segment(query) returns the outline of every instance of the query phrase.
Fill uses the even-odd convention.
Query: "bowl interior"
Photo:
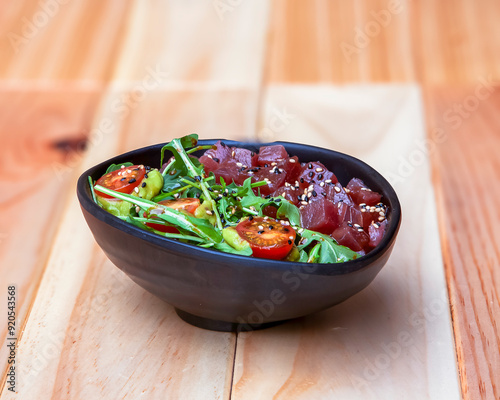
[[[387,231],[379,245],[368,254],[355,260],[339,264],[319,264],[313,273],[326,275],[345,274],[353,272],[365,267],[372,261],[380,257],[384,249],[391,245],[399,228],[401,216],[400,205],[395,191],[384,177],[371,167],[362,161],[351,156],[330,150],[302,144],[284,142],[262,143],[245,143],[222,139],[227,145],[242,147],[256,151],[262,146],[272,144],[282,144],[291,156],[297,156],[301,162],[320,161],[330,170],[334,173],[342,184],[346,185],[352,177],[360,178],[372,189],[382,194],[382,201],[389,206]],[[302,266],[302,263],[267,260],[264,264],[261,259],[230,254],[203,248],[162,237],[135,227],[113,216],[102,209],[93,202],[88,184],[88,175],[96,180],[103,175],[110,164],[117,164],[125,162],[148,165],[154,167],[160,167],[160,152],[164,144],[158,144],[139,149],[114,157],[91,168],[80,177],[77,187],[78,197],[82,207],[97,218],[140,239],[147,240],[165,248],[185,251],[188,255],[197,254],[209,260],[216,261],[218,257],[230,257],[237,261],[244,262],[250,266],[259,268],[268,267],[270,263],[275,268],[287,269],[292,265]],[[200,145],[215,144],[219,139],[198,141]],[[170,152],[165,152],[165,161],[171,156]],[[199,157],[204,151],[193,154]]]

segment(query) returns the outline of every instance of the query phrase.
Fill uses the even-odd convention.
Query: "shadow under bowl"
[[[281,322],[321,311],[342,302],[367,287],[386,263],[392,250],[401,221],[401,208],[395,191],[384,177],[367,164],[349,155],[317,147],[287,142],[274,142],[284,146],[290,155],[297,155],[302,162],[319,161],[335,174],[344,186],[353,177],[360,178],[373,190],[383,194],[382,200],[389,208],[386,233],[380,244],[366,255],[355,260],[337,264],[310,264],[261,259],[230,254],[208,249],[166,238],[138,228],[108,213],[93,201],[88,182],[89,175],[95,181],[104,174],[109,165],[127,162],[152,166],[160,166],[160,153],[163,143],[139,149],[114,157],[91,168],[81,175],[77,184],[77,194],[85,219],[96,241],[110,260],[140,286],[175,307],[177,314],[188,323],[206,329],[221,331],[246,331],[265,328]],[[247,143],[224,140],[226,144],[257,151],[264,143]],[[200,145],[215,144],[216,140],[199,140]]]

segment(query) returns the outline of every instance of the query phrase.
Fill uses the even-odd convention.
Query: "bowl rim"
[[[360,159],[344,153],[329,149],[295,142],[279,141],[265,143],[257,142],[238,141],[220,138],[222,139],[202,139],[198,141],[198,145],[214,144],[219,140],[232,146],[246,147],[257,147],[273,145],[283,145],[286,149],[287,145],[298,146],[311,151],[317,150],[330,152],[338,158],[347,159],[363,168],[377,180],[386,193],[391,206],[386,233],[379,245],[367,254],[354,260],[338,263],[305,263],[257,258],[223,252],[182,242],[155,234],[139,228],[120,219],[101,208],[92,199],[88,181],[88,177],[93,175],[97,171],[107,167],[119,159],[132,158],[138,154],[156,149],[159,151],[167,142],[141,147],[115,156],[99,163],[88,169],[79,176],[77,183],[77,196],[82,208],[99,220],[125,233],[164,249],[181,253],[187,257],[203,256],[206,261],[220,262],[220,256],[250,267],[271,268],[286,271],[292,268],[310,273],[322,275],[339,275],[348,274],[362,269],[369,266],[384,255],[393,245],[401,223],[401,206],[395,191],[389,182],[375,169]]]

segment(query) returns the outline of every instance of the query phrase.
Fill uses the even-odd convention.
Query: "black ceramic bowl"
[[[285,147],[290,155],[297,155],[301,161],[320,161],[335,174],[344,186],[353,177],[361,178],[371,189],[383,194],[383,202],[389,206],[387,231],[381,243],[367,255],[356,260],[337,264],[308,264],[261,259],[230,254],[202,248],[159,236],[137,228],[111,215],[94,203],[89,189],[88,176],[96,180],[103,175],[111,163],[129,162],[159,167],[161,144],[138,149],[103,162],[88,170],[78,179],[77,192],[84,216],[97,242],[112,262],[143,288],[174,306],[179,316],[188,323],[207,329],[229,331],[260,329],[290,319],[321,311],[341,302],[365,288],[375,277],[387,261],[392,250],[400,224],[401,212],[397,195],[386,179],[365,163],[351,156],[321,148],[285,142],[277,142]],[[257,150],[263,143],[242,143],[226,140],[226,144]],[[217,140],[203,140],[199,144],[213,144]]]

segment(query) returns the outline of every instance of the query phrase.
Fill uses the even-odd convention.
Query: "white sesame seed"
[[[286,193],[284,191],[282,194],[282,197],[285,197]]]
[[[248,168],[247,165],[243,165],[243,168],[246,168],[244,169]]]
[[[379,217],[378,220],[380,221],[382,221],[386,218],[382,217]]]
[[[298,231],[299,235],[300,234],[305,230],[302,228],[300,228]]]
[[[255,173],[252,171],[248,171],[249,176],[250,175],[253,175]]]
[[[122,164],[121,169],[125,169],[125,166],[123,165]]]
[[[361,190],[366,191],[371,191],[371,189],[363,187],[362,186]]]
[[[375,212],[380,212],[381,210],[381,208],[379,207],[375,207]]]
[[[294,186],[290,186],[291,190],[294,191],[295,191],[295,187]]]
[[[135,193],[139,193],[139,188],[137,187],[135,187],[134,190]]]
[[[237,167],[241,167],[244,165],[242,163],[238,162],[236,163]]]
[[[325,186],[325,182],[320,182],[320,187],[324,187]]]
[[[360,226],[359,224],[354,224],[353,226],[357,228],[361,227]]]
[[[323,170],[323,169],[318,167],[318,168],[315,169],[316,172],[322,172]]]
[[[126,170],[127,174],[131,174],[132,171],[130,170]]]
[[[180,194],[179,193],[175,193],[177,194],[174,194],[174,198],[177,198],[175,199],[179,198]]]
[[[213,215],[212,211],[210,210],[206,210],[206,214],[209,215]]]
[[[138,206],[136,206],[135,209],[138,214],[140,211],[140,207]]]
[[[294,237],[293,236],[289,236],[290,241],[291,240],[294,240]]]
[[[258,228],[260,230],[264,230],[264,227],[261,225],[259,225]]]
[[[309,192],[307,195],[308,199],[309,198],[312,196],[312,192]]]
[[[350,193],[351,192],[348,188],[344,188],[344,189],[346,193]]]
[[[325,183],[331,183],[332,182],[331,179],[327,179],[326,181],[325,179]]]
[[[294,163],[296,162],[296,160],[292,158],[291,159],[290,157],[289,162]]]
[[[209,158],[212,159],[213,159],[213,156],[212,155],[208,155]]]
[[[233,152],[231,153],[233,158],[235,155],[235,151],[231,151]]]
[[[382,211],[380,211],[379,214],[381,217],[385,217],[385,213]]]
[[[335,190],[337,193],[341,192],[341,189],[337,186],[335,186]]]
[[[306,205],[309,203],[306,201],[301,201],[301,204]]]
[[[272,162],[271,165],[271,166],[275,166],[278,164],[276,162]]]

